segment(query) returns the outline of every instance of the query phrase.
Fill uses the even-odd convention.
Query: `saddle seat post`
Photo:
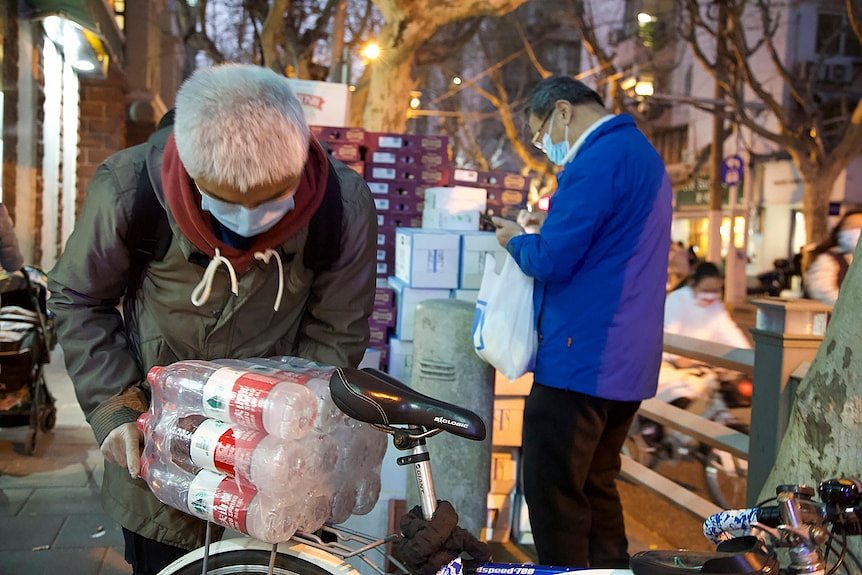
[[[436,509],[437,501],[430,463],[430,454],[427,447],[424,435],[426,430],[420,426],[409,426],[405,429],[394,429],[393,436],[393,443],[397,449],[404,451],[410,450],[411,454],[397,458],[396,463],[400,466],[413,465],[423,516],[427,520],[431,520]]]

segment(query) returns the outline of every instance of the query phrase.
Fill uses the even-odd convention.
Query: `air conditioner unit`
[[[804,61],[800,63],[800,79],[807,82],[815,72],[817,76],[816,80],[820,82],[824,82],[828,81],[828,72],[829,66],[828,64],[814,61]]]
[[[824,66],[826,69],[826,81],[830,83],[839,84],[849,84],[853,82],[854,69],[853,64],[849,62],[839,62],[835,63],[831,63]]]

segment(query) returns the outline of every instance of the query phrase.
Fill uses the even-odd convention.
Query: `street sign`
[[[744,162],[741,156],[737,155],[733,155],[724,159],[721,168],[721,181],[726,186],[739,186],[741,185],[744,173]]]

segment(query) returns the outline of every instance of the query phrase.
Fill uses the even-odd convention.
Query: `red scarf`
[[[306,226],[322,202],[328,175],[328,164],[326,153],[313,137],[310,142],[309,155],[294,198],[295,208],[289,212],[271,229],[254,237],[249,250],[242,250],[223,243],[215,236],[209,214],[201,209],[200,195],[180,160],[173,133],[167,140],[163,155],[161,175],[164,196],[168,207],[183,234],[200,250],[212,258],[217,247],[222,256],[228,259],[238,274],[246,272],[254,261],[254,254],[281,244]]]

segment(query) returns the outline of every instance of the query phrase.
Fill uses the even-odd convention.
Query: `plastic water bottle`
[[[346,423],[347,417],[335,404],[332,400],[329,388],[329,381],[336,368],[318,364],[312,361],[293,357],[285,356],[280,359],[254,358],[242,360],[217,360],[218,364],[249,370],[279,379],[300,383],[313,393],[317,400],[317,417],[314,424],[315,429],[324,433],[329,431],[341,424]]]
[[[338,452],[334,439],[314,432],[298,440],[286,440],[254,430],[197,415],[178,417],[163,417],[155,426],[151,425],[151,414],[147,412],[139,418],[139,426],[145,434],[145,444],[187,471],[196,472],[202,468],[239,478],[252,484],[259,492],[283,499],[295,495],[300,491],[327,479],[336,468]]]
[[[188,360],[174,363],[166,367],[156,366],[149,371],[148,378],[154,397],[159,396],[160,403],[174,403],[181,414],[199,413],[211,418],[266,432],[284,439],[295,439],[303,436],[311,430],[317,415],[317,398],[304,386],[295,381],[282,379],[204,361]]]
[[[268,543],[278,543],[288,540],[297,529],[297,521],[290,512],[290,508],[277,505],[275,500],[260,494],[249,485],[208,470],[202,470],[195,474],[188,473],[176,466],[158,459],[144,458],[142,462],[141,474],[157,498],[165,504],[201,518],[244,533]]]
[[[356,502],[352,514],[363,515],[372,511],[379,498],[381,487],[381,482],[380,469],[375,472],[371,472],[364,476],[357,491]]]

